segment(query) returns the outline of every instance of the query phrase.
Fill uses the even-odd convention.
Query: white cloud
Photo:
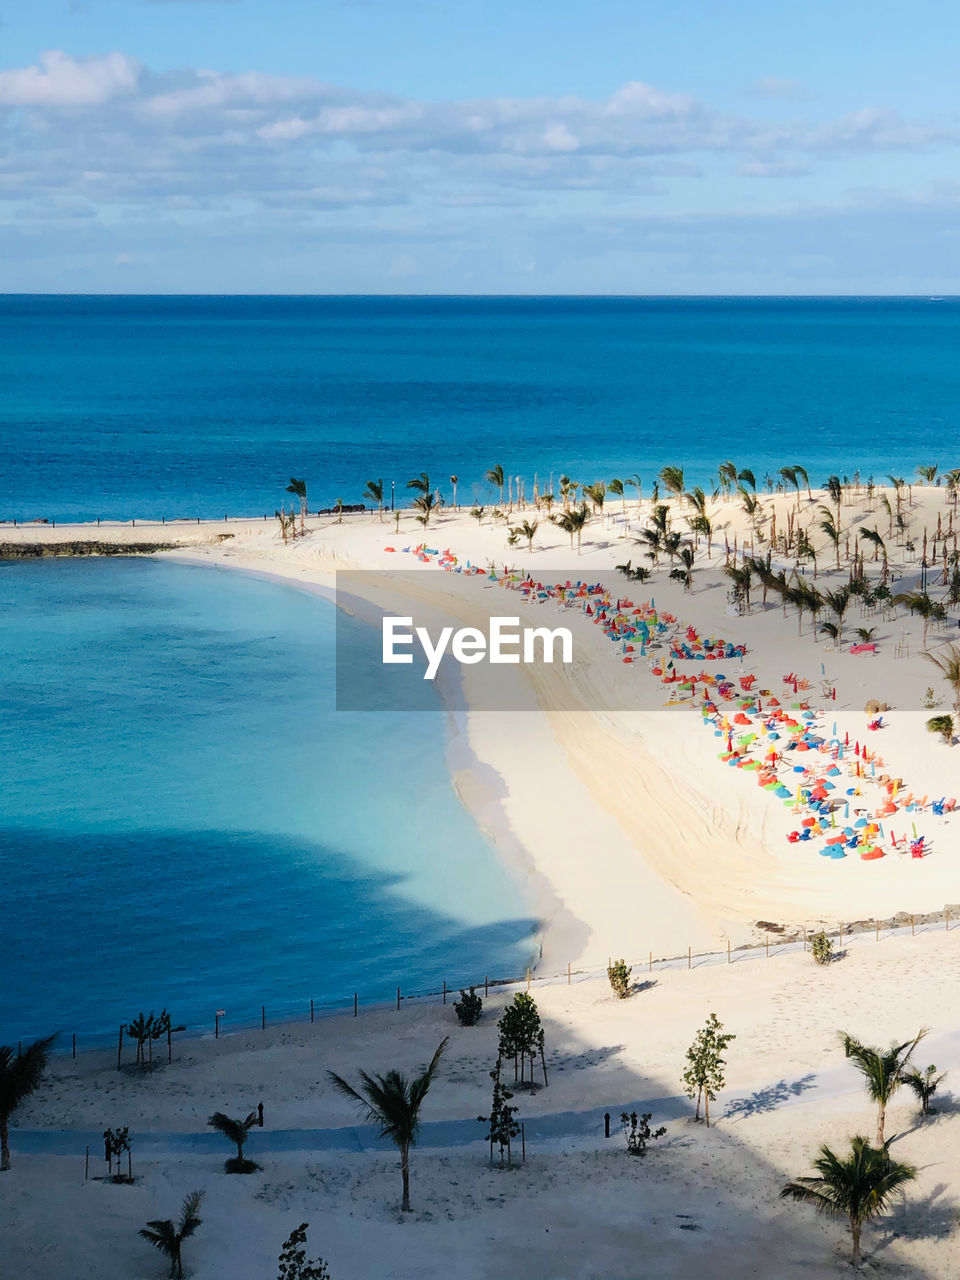
[[[20,69],[0,71],[0,106],[23,107],[86,107],[100,105],[120,96],[132,94],[137,87],[141,72],[141,64],[119,52],[77,60],[60,51],[52,50],[41,55],[39,64]]]
[[[749,91],[753,96],[771,98],[777,98],[789,101],[797,102],[809,100],[813,96],[803,83],[797,80],[769,75],[761,78],[751,85]]]

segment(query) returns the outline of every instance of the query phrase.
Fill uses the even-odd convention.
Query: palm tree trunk
[[[853,1246],[852,1261],[853,1266],[859,1268],[861,1264],[861,1250],[860,1246],[861,1228],[860,1222],[852,1218],[850,1222]]]
[[[0,1171],[9,1171],[11,1167],[11,1158],[9,1146],[9,1138],[8,1121],[5,1115],[0,1120]]]
[[[877,1146],[883,1146],[884,1141],[885,1113],[886,1105],[884,1101],[880,1101],[878,1105],[877,1130]]]
[[[710,1127],[709,1104],[709,1093],[706,1089],[704,1092],[704,1110],[706,1127]]]
[[[409,1190],[409,1148],[405,1146],[401,1148],[402,1195],[402,1203],[401,1207],[403,1212],[407,1212],[411,1211],[410,1195]]]

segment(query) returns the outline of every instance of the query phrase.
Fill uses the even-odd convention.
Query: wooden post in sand
[[[803,951],[806,952],[807,944],[806,927],[802,925],[803,935]]]
[[[843,938],[843,924],[841,923],[839,927],[839,941],[838,945],[842,948]]]
[[[765,935],[765,949],[766,957],[769,958],[769,935],[767,932]]]
[[[949,909],[945,907],[945,930],[949,932]]]
[[[266,1021],[265,1020],[265,1006],[261,1006],[261,1020],[262,1030],[266,1031],[265,1030]]]
[[[119,1029],[118,1045],[117,1066],[118,1072],[121,1068],[123,1037],[124,1031],[122,1023]]]
[[[649,954],[648,967],[648,972],[652,974],[652,950]]]
[[[167,1038],[168,1060],[168,1065],[172,1063],[172,1028],[168,1019],[167,1028]]]
[[[399,985],[397,988],[397,1011],[399,1011],[401,1003],[401,989]]]
[[[76,1033],[73,1033],[72,1038],[72,1056],[74,1060],[76,1057]]]
[[[568,986],[571,985],[571,965],[568,961],[567,970]]]
[[[354,998],[354,1017],[358,1017],[358,995],[355,991]]]
[[[875,918],[875,930],[876,936],[875,938],[876,942],[879,942],[879,920]]]
[[[84,1180],[85,1182],[89,1180],[89,1173],[90,1151],[89,1146],[86,1146],[85,1153],[85,1175]]]
[[[446,1005],[447,999],[447,987],[446,980],[443,980],[443,988],[442,1001],[444,1005]]]
[[[314,1004],[314,1000],[312,997],[310,1000],[310,1021],[313,1025],[315,1018]]]
[[[915,937],[915,916],[911,915],[911,935]]]
[[[692,947],[688,945],[688,970],[692,969]]]
[[[727,946],[727,959],[729,965],[731,962],[731,943],[728,937]]]

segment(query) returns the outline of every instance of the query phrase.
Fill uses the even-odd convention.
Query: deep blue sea
[[[305,1010],[307,1000],[389,999],[399,981],[406,988],[517,970],[531,952],[531,911],[451,791],[444,715],[346,715],[333,712],[332,606],[283,585],[164,562],[78,560],[0,565],[0,1042],[56,1028],[99,1039],[141,1008],[168,1006],[176,1020],[209,1026],[215,1008],[227,1008],[227,1024]],[[661,465],[683,464],[689,483],[705,483],[727,457],[758,473],[799,462],[817,483],[829,473],[911,474],[918,463],[960,464],[960,300],[0,297],[0,520],[258,515],[275,511],[290,476],[305,477],[312,507],[358,500],[371,477],[398,485],[425,469],[450,498],[449,475],[458,474],[460,502],[494,497],[481,477],[495,462],[528,482],[566,472],[581,482],[640,473],[648,489]],[[358,651],[375,640],[358,628]]]
[[[529,908],[449,786],[445,713],[350,715],[333,711],[333,605],[289,587],[224,571],[137,559],[0,562],[0,1043],[60,1029],[67,1049],[74,1030],[85,1044],[111,1037],[137,1010],[167,1006],[176,1022],[211,1027],[215,1009],[227,1009],[227,1026],[285,1015],[307,1016],[309,997],[347,1009],[356,990],[362,1000],[390,1001],[399,982],[407,993],[494,974],[519,974],[535,950]],[[380,635],[358,622],[354,643],[372,651]]]
[[[392,479],[404,494],[407,479],[425,469],[450,497],[449,474],[460,476],[460,500],[493,496],[481,478],[495,462],[528,479],[566,472],[581,482],[639,473],[650,483],[662,464],[679,463],[702,484],[728,456],[759,473],[797,461],[821,479],[831,472],[908,473],[919,463],[955,464],[960,372],[960,299],[803,299],[0,297],[0,519],[273,514],[291,474],[306,479],[312,506],[359,501],[368,478]]]

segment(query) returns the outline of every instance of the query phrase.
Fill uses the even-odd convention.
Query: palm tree
[[[673,569],[670,574],[671,579],[681,582],[684,587],[685,591],[690,591],[692,586],[692,575],[695,553],[691,546],[682,546],[677,552],[684,568]]]
[[[885,542],[875,526],[873,529],[860,528],[859,533],[860,539],[872,545],[874,549],[874,562],[882,552],[883,558],[883,580],[886,580],[888,573],[888,559]]]
[[[458,475],[453,474],[449,476],[453,491],[453,505],[456,510],[457,508],[457,497]]]
[[[786,466],[780,468],[778,473],[783,480],[792,485],[796,491],[798,510],[799,508],[799,479],[796,467]]]
[[[831,622],[825,622],[820,624],[820,632],[828,635],[834,640],[834,647],[839,647],[839,640],[841,629],[839,625]]]
[[[366,488],[363,497],[377,503],[379,516],[381,523],[383,518],[383,479],[377,480],[368,480]]]
[[[402,1180],[402,1211],[408,1212],[411,1208],[409,1190],[409,1154],[411,1147],[416,1145],[420,1126],[420,1110],[436,1073],[449,1038],[445,1038],[438,1047],[429,1065],[423,1073],[411,1080],[395,1069],[389,1071],[384,1075],[371,1076],[364,1071],[360,1072],[361,1085],[359,1091],[334,1072],[328,1072],[328,1077],[337,1090],[357,1103],[369,1121],[378,1125],[381,1138],[387,1138],[395,1144],[400,1152]]]
[[[425,492],[414,498],[412,505],[422,513],[415,518],[426,528],[428,526],[430,517],[433,512],[437,507],[437,498],[435,494],[431,492]]]
[[[411,479],[407,483],[407,488],[417,490],[420,494],[425,495],[430,493],[431,488],[428,473],[422,472],[419,476]]]
[[[621,513],[625,515],[625,495],[624,482],[617,478],[612,478],[607,485],[607,489],[612,495],[621,497]]]
[[[724,497],[728,496],[729,492],[736,484],[738,477],[738,470],[734,461],[727,461],[719,465],[717,471],[719,484]]]
[[[830,496],[837,508],[837,524],[839,527],[840,521],[840,512],[843,494],[843,487],[840,478],[836,475],[830,475],[827,480],[824,487],[826,492]]]
[[[532,554],[532,547],[533,539],[537,531],[539,522],[535,521],[531,522],[525,519],[513,532],[527,540],[528,544],[528,549]]]
[[[684,475],[683,468],[675,466],[666,466],[659,472],[659,477],[667,491],[676,497],[682,497],[684,490]]]
[[[843,619],[851,599],[851,593],[847,587],[827,592],[824,598],[825,602],[837,618],[838,628],[838,640],[842,645]]]
[[[11,1158],[9,1146],[9,1122],[17,1108],[37,1089],[44,1073],[55,1035],[32,1042],[24,1049],[20,1046],[15,1053],[13,1046],[0,1046],[0,1171],[8,1171],[11,1167]]]
[[[590,515],[586,503],[582,503],[580,507],[564,511],[553,517],[554,522],[570,536],[572,550],[575,535],[578,555],[581,551],[581,541],[583,529],[590,519]]]
[[[954,718],[948,714],[941,714],[930,718],[926,722],[926,727],[929,732],[939,734],[944,744],[949,746],[953,744],[954,728]]]
[[[808,491],[808,500],[812,500],[809,477],[806,469],[798,464],[795,464],[793,468],[798,480],[802,480]],[[798,509],[799,507],[799,485],[798,487]]]
[[[301,533],[305,532],[305,517],[307,506],[307,487],[304,479],[291,478],[290,482],[286,488],[286,492],[290,493],[298,498],[300,506],[300,513]]]
[[[640,517],[642,498],[642,480],[639,473],[634,473],[634,475],[624,481],[624,486],[628,485],[637,489],[637,516]]]
[[[186,1196],[183,1202],[179,1223],[175,1225],[171,1220],[155,1220],[148,1222],[147,1227],[140,1229],[139,1235],[170,1259],[170,1280],[182,1280],[183,1275],[182,1254],[182,1242],[197,1232],[203,1221],[197,1214],[204,1192],[194,1191]]]
[[[502,506],[503,500],[503,493],[505,482],[505,477],[502,465],[498,464],[486,471],[485,478],[489,483],[498,488],[499,492],[499,502]]]
[[[243,1149],[251,1128],[259,1123],[258,1111],[250,1112],[244,1120],[236,1120],[221,1112],[216,1112],[208,1118],[208,1125],[237,1145],[237,1156],[226,1161],[227,1172],[249,1172],[256,1168],[255,1163],[244,1158]]]
[[[825,1143],[813,1163],[818,1172],[818,1177],[802,1177],[783,1186],[779,1197],[813,1205],[818,1212],[848,1218],[852,1240],[852,1264],[859,1268],[861,1261],[860,1238],[863,1223],[883,1213],[894,1193],[915,1179],[917,1170],[913,1166],[893,1160],[889,1154],[889,1142],[872,1148],[865,1137],[858,1135],[852,1139],[849,1156],[838,1156]]]
[[[818,524],[819,529],[828,536],[828,540],[832,542],[835,550],[837,571],[840,567],[840,551],[841,531],[838,521],[828,507],[822,505],[820,508],[823,518]]]
[[[932,485],[936,476],[939,467],[939,463],[934,465],[923,465],[916,468],[917,473],[927,484]]]
[[[922,1029],[913,1040],[884,1049],[866,1046],[848,1034],[840,1033],[845,1054],[862,1074],[869,1097],[878,1104],[877,1127],[877,1146],[883,1146],[886,1108],[890,1100],[901,1084],[904,1072],[916,1047],[927,1033]]]
[[[893,603],[906,605],[912,613],[919,614],[923,621],[923,650],[927,649],[928,628],[931,620],[940,620],[946,615],[946,611],[942,605],[932,599],[927,592],[900,593],[893,597]]]
[[[741,469],[737,476],[737,480],[747,485],[755,492],[757,486],[754,472],[748,468]]]
[[[594,507],[594,514],[599,515],[604,505],[607,487],[603,482],[597,482],[593,484],[583,486],[583,495],[593,503]]]
[[[953,694],[955,710],[960,717],[960,647],[954,644],[948,644],[942,652],[936,654],[924,652],[924,656],[938,668],[951,689]]]
[[[931,1110],[930,1102],[939,1085],[946,1076],[947,1072],[937,1074],[936,1064],[930,1064],[923,1073],[917,1067],[904,1074],[902,1082],[913,1091],[921,1105],[921,1114],[929,1115]]]

